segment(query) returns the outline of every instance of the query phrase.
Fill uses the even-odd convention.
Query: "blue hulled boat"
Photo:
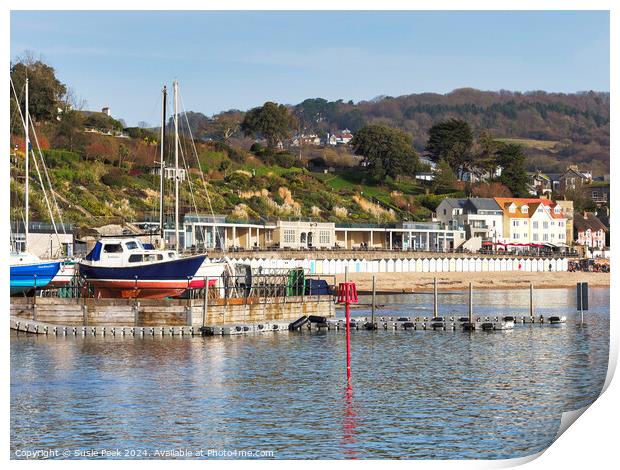
[[[14,295],[26,293],[32,290],[36,290],[45,288],[57,274],[61,266],[61,262],[55,261],[42,261],[32,254],[26,253],[11,253],[10,270],[10,294]]]
[[[188,288],[200,287],[204,286],[204,279],[195,279],[196,275],[207,255],[180,257],[174,250],[147,250],[138,239],[108,238],[97,242],[93,249],[79,264],[80,275],[94,287],[96,297],[127,298],[161,298],[180,295]]]

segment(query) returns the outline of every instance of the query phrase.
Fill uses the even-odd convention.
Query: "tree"
[[[388,176],[395,178],[401,175],[412,175],[418,167],[418,157],[412,145],[411,136],[400,130],[383,125],[366,125],[359,130],[351,141],[355,154],[363,157],[365,165],[372,177],[378,181],[382,181]]]
[[[499,181],[503,184],[508,187],[515,197],[524,197],[528,195],[527,186],[528,178],[525,165],[525,155],[522,146],[517,144],[501,144],[499,148],[497,156],[499,165],[503,168]]]
[[[271,151],[276,148],[278,143],[290,137],[293,129],[298,127],[296,121],[286,106],[271,102],[266,102],[263,106],[254,108],[247,112],[241,124],[241,128],[246,136],[262,137],[266,139],[268,147]]]
[[[72,110],[68,110],[61,114],[61,119],[56,129],[57,145],[66,147],[71,151],[73,150],[77,140],[80,136],[84,126],[84,121],[82,113]]]
[[[471,193],[473,197],[489,198],[498,197],[512,197],[512,194],[509,188],[503,184],[499,182],[492,182],[486,183],[477,183],[472,186]]]
[[[429,137],[426,146],[426,150],[433,161],[438,162],[443,159],[452,169],[456,173],[460,176],[470,166],[472,159],[471,151],[473,143],[473,133],[470,126],[466,121],[454,119],[440,122],[432,126],[429,131]]]
[[[486,171],[489,175],[493,176],[498,166],[497,158],[501,143],[493,138],[492,134],[487,130],[482,130],[476,144],[476,150],[474,156],[475,162],[477,166]]]
[[[444,160],[440,160],[437,166],[437,169],[435,177],[432,183],[432,189],[435,194],[449,193],[455,190],[458,181],[454,172],[448,163]]]
[[[213,118],[215,119],[211,124],[211,130],[213,135],[216,139],[225,143],[239,131],[243,115],[240,111],[235,110],[232,110],[221,113]]]
[[[26,78],[29,78],[29,110],[30,114],[35,120],[46,121],[50,121],[58,116],[58,108],[64,109],[65,105],[63,98],[67,91],[67,87],[56,78],[54,68],[44,63],[40,58],[36,59],[32,54],[27,54],[23,57],[17,58],[16,62],[11,65],[10,74],[16,92],[19,98],[23,100],[23,92],[25,85]],[[13,97],[12,89],[9,96]]]

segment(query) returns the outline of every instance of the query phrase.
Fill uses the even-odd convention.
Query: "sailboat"
[[[10,295],[25,294],[34,291],[45,288],[59,272],[62,263],[59,261],[42,261],[35,255],[28,251],[29,246],[28,242],[29,234],[29,161],[30,149],[29,126],[29,112],[28,79],[26,77],[25,90],[25,116],[24,120],[25,138],[25,218],[24,229],[25,235],[24,252],[11,252],[10,261]]]
[[[178,124],[177,101],[177,81],[174,85],[175,160],[175,236],[176,250],[160,250],[148,249],[136,238],[107,238],[98,241],[93,249],[79,264],[80,273],[95,289],[95,297],[148,298],[161,298],[181,295],[187,288],[199,288],[204,286],[204,276],[208,275],[204,271],[199,271],[206,259],[206,254],[187,257],[179,257],[179,212],[178,197],[179,193],[178,164]],[[160,234],[163,240],[163,196],[164,156],[166,89],[164,86],[162,105],[162,126],[160,192]]]

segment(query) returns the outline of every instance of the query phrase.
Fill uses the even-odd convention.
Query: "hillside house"
[[[574,224],[575,240],[578,245],[584,246],[595,249],[601,249],[605,247],[606,243],[606,234],[608,230],[601,220],[592,212],[584,212],[574,214]]]

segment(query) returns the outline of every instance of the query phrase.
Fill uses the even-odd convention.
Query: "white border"
[[[163,3],[111,0],[99,3],[70,0],[60,0],[53,2],[38,0],[23,1],[8,0],[0,13],[6,83],[8,79],[10,32],[10,9],[25,10],[65,9],[69,10],[122,9],[182,10],[195,9],[232,10],[240,9],[293,10],[322,9],[355,10],[398,10],[402,9],[433,10],[611,10],[611,16],[611,85],[618,79],[618,33],[620,25],[617,2],[596,0],[584,1],[523,0],[519,1],[507,0],[501,2],[484,0],[471,0],[467,2],[456,0],[439,0],[422,2],[385,0],[377,2],[342,0],[336,4],[323,0],[294,4],[284,1],[267,0],[256,2],[235,0],[219,3],[181,0],[171,3]],[[610,383],[617,362],[618,346],[618,324],[612,311],[610,338],[611,342],[610,363],[606,384],[607,390],[579,419],[569,431],[565,433],[541,456],[529,464],[533,468],[608,468],[607,462],[617,461],[617,444],[616,430],[619,425],[620,389],[616,381]],[[400,465],[442,468],[495,468],[522,464],[536,457],[532,456],[523,459],[500,461],[407,461],[403,463],[395,461],[381,461],[380,465]],[[4,381],[3,396],[4,416],[8,419],[10,390],[9,371],[9,329],[0,329],[3,338],[4,352],[2,366]],[[1,120],[4,129],[1,139],[3,149],[8,149],[8,93],[4,93]],[[611,155],[615,155],[614,131],[618,116],[618,99],[611,89],[612,125]],[[8,461],[10,444],[9,421],[6,418],[3,435],[4,457]],[[156,466],[169,465],[166,461],[126,462],[114,462],[115,466],[141,465]],[[9,200],[9,185],[1,185],[0,197],[5,208],[2,214],[8,214]],[[241,467],[249,464],[243,461],[233,462],[211,462],[205,464],[211,466]],[[611,302],[613,306],[620,295],[616,289],[616,273],[612,272]],[[287,461],[266,462],[252,461],[251,466],[260,467],[287,465]],[[66,465],[84,465],[80,462],[49,462],[43,465],[59,468]],[[8,271],[6,264],[0,272],[0,285],[8,286]],[[616,246],[618,225],[612,215],[612,246]],[[4,164],[0,166],[0,181],[8,181],[8,165]],[[11,465],[16,467],[42,464],[38,462],[12,461]],[[9,233],[7,220],[3,220],[4,228],[5,246],[9,246]],[[611,158],[611,169],[612,179],[617,173],[617,163]],[[206,465],[201,462],[183,461],[174,464],[191,465]],[[612,190],[611,195],[614,207],[619,207],[616,192]],[[356,464],[365,467],[375,465],[376,461],[363,461]],[[8,306],[8,289],[4,288],[3,293],[4,306]],[[320,465],[339,466],[347,463],[329,461]],[[293,464],[297,466],[315,465],[314,463],[301,461]],[[111,462],[94,462],[95,465],[109,465]]]

